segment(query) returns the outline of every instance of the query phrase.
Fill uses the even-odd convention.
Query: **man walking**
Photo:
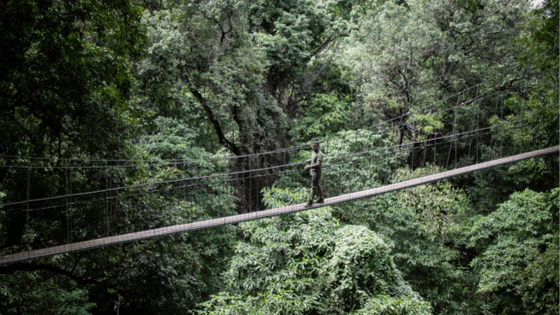
[[[311,165],[307,165],[303,168],[306,170],[310,168],[311,182],[312,190],[310,199],[306,205],[307,208],[313,205],[313,200],[316,195],[318,196],[318,200],[316,202],[320,204],[324,203],[323,192],[322,188],[320,184],[321,172],[321,167],[323,159],[323,153],[319,149],[319,143],[318,139],[315,139],[312,144],[312,155],[311,159],[306,160],[305,163],[311,162]]]

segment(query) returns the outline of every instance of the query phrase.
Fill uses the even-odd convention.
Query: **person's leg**
[[[318,197],[317,203],[323,203],[324,201],[323,189],[322,189],[321,185],[318,185],[317,191]]]
[[[309,199],[307,204],[305,205],[308,207],[312,205],[313,205],[313,203],[314,197],[316,193],[316,189],[314,188],[312,188],[311,193],[310,199]]]
[[[312,186],[311,194],[310,198],[306,206],[311,206],[313,203],[314,197],[316,193],[315,177],[312,173],[311,175],[311,188]]]
[[[323,195],[323,191],[321,185],[320,186],[321,173],[319,173],[315,179],[315,184],[314,182],[316,189],[316,194],[318,198],[317,201],[317,203],[322,203],[324,202]]]

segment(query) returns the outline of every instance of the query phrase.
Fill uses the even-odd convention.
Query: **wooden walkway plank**
[[[140,240],[149,238],[205,229],[253,220],[297,212],[304,210],[333,205],[400,190],[441,180],[465,174],[540,156],[560,152],[560,145],[550,148],[539,150],[469,166],[389,185],[352,193],[326,198],[324,204],[305,207],[305,203],[292,205],[266,210],[195,222],[139,232],[74,243],[8,255],[0,256],[0,265],[44,257],[54,256],[59,254],[75,252]]]

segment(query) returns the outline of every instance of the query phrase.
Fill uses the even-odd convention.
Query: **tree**
[[[482,128],[487,125],[486,119],[494,113],[499,93],[480,100],[480,94],[488,89],[498,91],[510,91],[521,90],[524,85],[517,82],[527,76],[527,72],[518,68],[515,59],[520,50],[519,45],[510,44],[522,32],[521,23],[527,7],[515,1],[505,2],[479,1],[477,6],[462,5],[455,1],[418,1],[406,7],[400,6],[391,0],[373,8],[362,10],[358,19],[358,30],[351,34],[342,58],[352,72],[359,98],[356,111],[361,112],[366,124],[377,118],[389,119],[399,125],[399,136],[397,142],[421,140],[457,131],[471,130],[473,113],[477,113]],[[412,157],[425,150],[424,146],[414,145],[407,163],[412,166]],[[448,109],[458,104],[465,104],[458,113]],[[450,97],[473,86],[478,86],[458,96]]]
[[[141,21],[142,10],[131,1],[3,1],[0,5],[0,70],[0,130],[4,135],[0,141],[3,165],[22,163],[34,169],[2,168],[0,172],[0,189],[3,203],[26,200],[28,190],[31,199],[67,194],[66,179],[76,191],[90,191],[147,181],[151,173],[140,166],[133,171],[120,168],[112,170],[97,159],[135,158],[139,153],[129,143],[136,134],[137,112],[132,101],[133,78],[129,67],[142,56],[146,37]],[[0,268],[0,290],[7,299],[0,300],[0,312],[22,314],[83,312],[93,311],[106,312],[122,302],[121,309],[167,310],[172,313],[192,306],[199,295],[198,278],[201,269],[198,253],[187,245],[187,235],[150,242],[139,243],[13,264]],[[154,226],[184,222],[183,210],[190,206],[169,199],[163,202],[153,195],[115,202],[109,221],[107,208],[99,203],[79,203],[60,212],[60,207],[28,214],[22,206],[2,207],[0,221],[0,254],[16,253],[31,248],[41,248]],[[76,162],[75,169],[64,169]],[[57,203],[47,201],[42,204],[49,206]],[[72,219],[72,230],[66,228]],[[43,159],[27,159],[30,155]]]
[[[132,78],[128,69],[129,61],[139,56],[144,40],[142,28],[139,24],[140,10],[129,1],[86,1],[76,5],[73,1],[8,1],[1,4],[0,39],[1,43],[0,80],[0,130],[5,136],[0,141],[3,163],[16,164],[21,157],[35,156],[57,159],[55,163],[60,167],[64,159],[75,157],[84,158],[93,157],[102,158],[124,156],[130,151],[125,146],[133,131],[132,124],[134,120],[129,109],[130,85]],[[5,202],[26,199],[28,175],[27,171],[2,168],[0,172],[0,190],[6,192]],[[39,181],[34,175],[40,176],[37,171],[33,175],[33,196],[37,198],[49,194],[60,194],[64,187],[62,173],[46,175]],[[20,215],[2,217],[3,223],[9,230],[8,235],[2,235],[1,249],[21,243],[25,218]],[[6,211],[16,213],[22,210],[12,207]],[[90,182],[97,181],[90,177]]]
[[[175,1],[166,1],[156,10],[146,11],[144,20],[147,24],[150,44],[147,57],[135,69],[142,86],[139,96],[143,108],[150,115],[157,114],[173,116],[182,110],[189,112],[189,116],[181,117],[184,123],[204,131],[205,138],[200,140],[209,151],[217,151],[221,147],[236,155],[244,155],[272,150],[289,144],[289,120],[299,114],[300,104],[314,93],[305,87],[312,86],[317,76],[309,76],[306,71],[313,68],[321,74],[322,66],[308,66],[311,59],[323,51],[338,37],[343,25],[330,28],[328,24],[336,17],[328,11],[334,3],[318,4],[305,0],[296,0],[282,3],[266,1],[253,3],[245,1],[225,1],[183,4]],[[236,189],[240,203],[237,211],[243,212],[263,207],[259,190],[273,181],[274,174],[266,174],[267,181],[259,181],[253,186],[247,181],[241,181]],[[285,158],[281,153],[239,159],[232,170],[246,170],[282,164]]]
[[[62,1],[6,1],[1,4],[2,16],[0,27],[1,32],[0,95],[2,116],[0,123],[2,133],[6,135],[0,142],[3,154],[19,156],[45,156],[67,158],[73,155],[105,157],[122,154],[124,142],[130,137],[131,116],[128,107],[131,77],[129,70],[129,60],[139,57],[144,43],[144,34],[140,23],[140,9],[128,1],[86,1],[78,4]],[[7,175],[3,170],[1,181]],[[10,158],[4,157],[5,162],[10,162]]]
[[[559,136],[558,128],[559,70],[558,56],[559,52],[559,45],[557,40],[559,32],[558,27],[559,16],[558,1],[545,1],[542,8],[527,13],[527,18],[524,24],[524,32],[516,39],[524,49],[517,58],[519,68],[527,69],[531,75],[524,91],[516,93],[509,98],[506,104],[513,112],[502,120],[497,117],[493,118],[492,123],[504,123],[507,131],[509,126],[510,131],[497,133],[497,137],[501,137],[516,146],[520,146],[529,150],[557,145]],[[537,167],[538,171],[533,171],[534,180],[550,176],[552,181],[558,182],[557,171],[546,175],[544,165],[557,164],[549,159],[538,159],[536,163],[527,162],[523,163],[520,169]],[[514,130],[510,127],[518,127]]]
[[[246,223],[240,225],[246,239],[238,241],[235,253],[224,276],[227,282],[226,291],[215,296],[204,304],[200,314],[239,314],[249,312],[257,314],[277,313],[282,314],[391,314],[379,311],[385,309],[401,310],[401,314],[430,314],[430,304],[423,301],[403,280],[392,260],[388,246],[373,232],[362,226],[344,226],[331,216],[330,208],[307,211],[287,216]],[[291,190],[272,189],[266,192],[265,199],[271,208],[286,203],[293,198],[304,200],[307,194],[305,189]]]
[[[497,210],[489,215],[473,218],[470,228],[466,231],[470,246],[479,248],[482,253],[471,263],[480,278],[477,291],[488,296],[491,309],[506,314],[513,314],[521,312],[529,314],[558,314],[558,296],[559,292],[558,273],[558,216],[559,190],[556,188],[547,193],[539,193],[529,190],[512,194],[509,200],[501,204]]]
[[[558,114],[559,98],[558,37],[558,24],[559,18],[558,1],[545,1],[542,8],[526,12],[522,31],[514,41],[522,48],[515,59],[518,69],[526,75],[525,86],[506,95],[504,114],[493,115],[489,120],[494,132],[493,141],[507,144],[516,152],[535,150],[558,145],[559,133],[559,118]],[[558,158],[554,156],[546,156],[520,162],[505,169],[496,169],[491,173],[500,173],[500,177],[493,175],[475,180],[474,186],[481,186],[482,182],[500,180],[491,184],[485,184],[484,190],[474,187],[470,191],[473,201],[486,205],[485,210],[494,210],[497,204],[506,201],[511,193],[529,188],[540,193],[558,185]],[[496,202],[487,202],[493,198]]]

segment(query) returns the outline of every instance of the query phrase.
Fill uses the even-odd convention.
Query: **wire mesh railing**
[[[105,237],[97,239],[72,243],[40,249],[31,250],[14,254],[0,256],[0,264],[7,264],[21,261],[86,250],[163,236],[179,233],[194,231],[253,220],[292,213],[308,209],[304,203],[288,205],[266,210],[228,216],[206,220],[137,232]],[[325,199],[324,203],[318,206],[336,205],[340,203],[352,201],[422,185],[437,181],[486,169],[548,154],[559,154],[560,145],[546,149],[538,150],[463,167],[389,185],[341,195]]]
[[[3,166],[7,171],[9,180],[3,186],[26,187],[18,190],[10,189],[0,205],[0,215],[3,227],[0,231],[0,238],[4,245],[0,254],[7,255],[25,251],[90,241],[132,233],[137,233],[217,218],[266,210],[263,200],[263,189],[275,185],[290,185],[294,187],[309,187],[309,181],[302,173],[303,161],[309,156],[301,150],[310,146],[300,146],[287,149],[233,158],[194,161],[180,160],[151,161],[69,160],[13,158]],[[543,119],[557,118],[557,114],[527,117],[522,115],[508,120],[503,114],[503,104],[483,104],[484,100],[495,101],[496,93],[489,93],[461,102],[457,96],[456,105],[441,111],[437,115],[448,115],[446,120],[454,123],[428,132],[422,131],[422,119],[339,134],[336,138],[325,138],[320,147],[325,152],[323,184],[326,197],[331,198],[388,184],[392,173],[396,168],[406,166],[413,169],[431,164],[438,165],[442,171],[474,165],[540,148],[537,140],[548,136],[538,133],[530,135],[535,141],[533,148],[511,143],[511,134],[531,129]],[[500,123],[489,124],[487,119],[492,116],[498,116]]]

